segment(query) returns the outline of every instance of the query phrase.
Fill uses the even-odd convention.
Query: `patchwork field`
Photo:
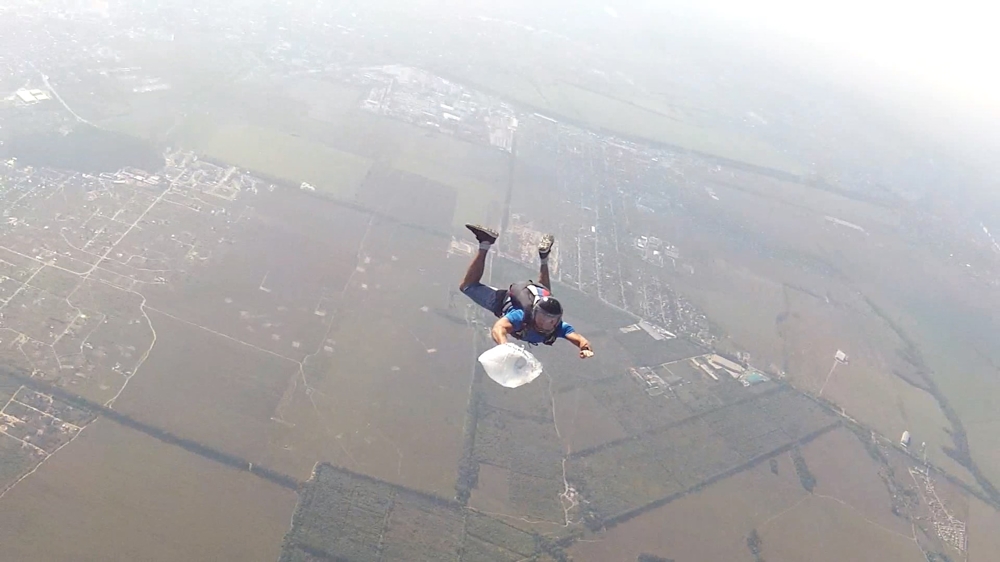
[[[207,125],[203,116],[188,126],[194,129],[185,135],[188,147],[209,158],[237,166],[263,176],[275,178],[294,184],[306,182],[315,187],[317,191],[337,197],[348,198],[353,197],[371,166],[370,160],[275,130],[249,125],[222,123],[217,126]]]
[[[2,497],[6,508],[0,512],[0,557],[11,562],[25,561],[128,560],[172,561],[180,559],[249,560],[275,560],[296,501],[296,493],[245,473],[240,473],[104,419],[85,430],[79,438],[39,467],[37,472]]]

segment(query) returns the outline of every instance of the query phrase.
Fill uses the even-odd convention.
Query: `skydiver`
[[[467,228],[477,237],[479,248],[459,287],[460,291],[481,307],[489,311],[498,318],[491,330],[492,339],[499,345],[507,343],[509,336],[534,346],[540,344],[551,345],[559,338],[566,339],[578,347],[580,359],[593,356],[593,351],[588,340],[562,319],[563,310],[560,302],[551,295],[549,271],[547,261],[554,242],[553,235],[545,235],[538,247],[540,262],[539,282],[530,281],[512,284],[508,289],[498,289],[481,283],[488,252],[499,236],[496,231],[477,225],[466,224]]]

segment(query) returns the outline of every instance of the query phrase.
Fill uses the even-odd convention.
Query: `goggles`
[[[532,315],[532,320],[535,328],[538,332],[547,334],[556,330],[561,323],[561,315],[557,315],[546,312],[536,307]]]

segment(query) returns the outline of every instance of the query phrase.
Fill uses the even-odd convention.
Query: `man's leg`
[[[498,236],[496,232],[476,225],[466,225],[476,236],[479,243],[479,249],[468,269],[460,286],[460,291],[484,309],[488,310],[495,315],[499,314],[500,304],[500,291],[487,285],[482,284],[481,280],[484,273],[486,257],[490,248]]]
[[[480,284],[485,269],[485,265],[488,249],[480,248],[470,264],[460,285],[460,290],[464,292],[469,287],[476,284]]]
[[[539,244],[538,249],[540,261],[539,283],[551,290],[549,267],[548,266],[548,258],[554,243],[554,235],[548,234],[544,236]]]
[[[459,288],[463,293],[469,287],[480,283],[484,273],[487,254],[492,244],[496,242],[498,235],[495,231],[476,225],[466,225],[467,228],[474,233],[479,243],[479,248],[469,267]]]

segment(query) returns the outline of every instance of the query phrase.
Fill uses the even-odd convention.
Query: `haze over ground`
[[[13,2],[0,6],[0,450],[0,560],[563,561],[774,561],[992,562],[1000,548],[1000,314],[1000,219],[995,158],[994,39],[984,34],[988,14],[968,15],[961,3],[931,8],[883,2],[842,4],[639,2],[195,0]],[[593,342],[597,356],[582,362],[568,343],[533,349],[545,373],[524,388],[504,389],[487,378],[475,358],[493,344],[488,331],[495,319],[456,290],[475,249],[467,221],[501,229],[484,280],[498,286],[538,275],[537,241],[554,232],[553,286],[570,322]]]

